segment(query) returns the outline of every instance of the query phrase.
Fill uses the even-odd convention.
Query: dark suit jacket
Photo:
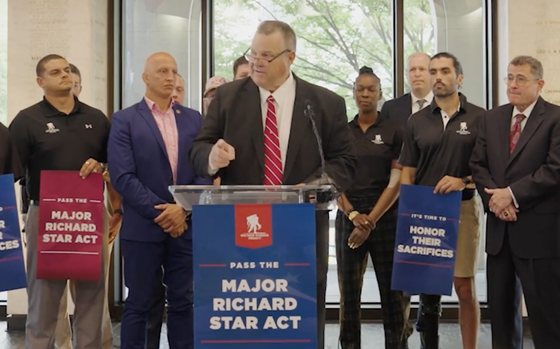
[[[172,172],[164,142],[155,120],[144,99],[140,102],[113,115],[108,147],[108,157],[109,171],[112,184],[115,189],[123,198],[123,220],[120,232],[122,239],[151,242],[163,241],[168,235],[153,221],[162,211],[154,209],[155,205],[174,202],[173,197],[168,188],[173,182]],[[176,104],[174,108],[179,138],[179,146],[177,180],[177,185],[211,184],[210,180],[197,177],[192,170],[188,155],[191,145],[201,126],[202,118],[199,112]],[[184,238],[190,238],[190,227],[188,231],[180,237]]]
[[[397,98],[390,100],[383,104],[381,114],[387,117],[400,125],[405,125],[412,112],[412,99],[410,93],[407,93]]]
[[[356,162],[353,147],[353,136],[348,126],[345,102],[343,98],[328,90],[300,79],[293,75],[296,82],[296,95],[283,176],[283,185],[293,185],[310,181],[321,176],[321,164],[318,143],[313,131],[311,121],[305,112],[310,105],[321,138],[326,162],[326,172],[334,181],[340,191],[347,189],[353,180]],[[217,173],[223,185],[262,185],[264,177],[264,137],[260,95],[258,87],[249,77],[226,84],[218,88],[203,122],[202,128],[191,149],[191,159],[196,173],[201,176],[208,176],[208,161],[212,146],[221,138],[234,147],[236,159]]]
[[[518,221],[513,223],[506,223],[495,217],[493,213],[487,214],[487,253],[494,255],[500,252],[504,239],[504,234],[508,234],[513,253],[522,258],[545,258],[560,257],[560,107],[551,104],[539,98],[521,134],[513,153],[509,153],[509,138],[513,109],[511,104],[504,105],[487,112],[480,122],[477,142],[470,161],[473,178],[488,212],[489,195],[484,192],[484,188],[505,188],[510,186],[519,205]]]
[[[16,181],[23,177],[25,174],[21,164],[17,150],[9,131],[7,127],[0,123],[0,175],[12,173],[14,177],[14,181]]]

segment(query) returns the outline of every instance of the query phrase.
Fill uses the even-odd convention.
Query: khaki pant
[[[39,206],[30,205],[26,226],[27,248],[28,311],[25,336],[26,336],[26,349],[55,349],[55,330],[62,299],[68,286],[68,280],[40,280],[36,279],[39,211]],[[105,300],[106,290],[105,286],[106,274],[105,268],[101,267],[101,277],[99,281],[69,281],[69,288],[75,302],[74,323],[74,336],[73,340],[75,349],[97,349],[102,348],[103,326],[103,314],[106,307]],[[108,215],[104,215],[104,231],[102,243],[102,257],[105,261],[108,250]]]
[[[69,289],[67,285],[61,301],[55,333],[55,348],[60,349],[73,349],[72,344],[72,335],[68,310],[68,299]],[[103,344],[102,349],[113,349],[113,339],[112,324],[108,304],[108,295],[109,275],[111,260],[110,258],[113,247],[113,242],[109,246],[109,251],[104,259],[104,263],[106,275],[106,290],[104,303],[103,324]]]
[[[458,237],[457,242],[456,258],[454,276],[462,278],[474,277],[476,275],[478,254],[480,239],[479,218],[482,213],[482,205],[480,196],[476,195],[470,200],[462,201],[461,206]]]

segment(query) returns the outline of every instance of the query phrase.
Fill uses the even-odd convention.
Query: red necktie
[[[279,138],[279,134],[273,96],[271,94],[267,99],[267,113],[264,131],[264,164],[265,168],[264,173],[264,185],[282,185],[282,165]]]
[[[522,131],[521,124],[524,119],[525,119],[525,115],[521,114],[517,114],[515,117],[515,121],[511,128],[510,133],[510,153],[512,153],[520,137],[521,131]]]

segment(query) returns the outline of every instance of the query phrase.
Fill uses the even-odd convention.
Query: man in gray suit
[[[295,76],[290,69],[295,58],[296,36],[291,27],[285,23],[277,21],[265,21],[260,24],[246,56],[251,66],[251,78],[238,80],[219,87],[210,106],[201,130],[191,149],[191,160],[197,175],[220,177],[223,185],[292,185],[309,182],[323,176],[318,141],[313,131],[311,119],[315,122],[319,133],[326,162],[326,172],[340,191],[347,189],[354,176],[356,160],[353,150],[353,136],[347,124],[346,106],[343,98],[321,87],[309,83]],[[318,348],[324,348],[325,299],[328,250],[328,232],[329,222],[328,211],[316,212],[317,293],[318,329]]]

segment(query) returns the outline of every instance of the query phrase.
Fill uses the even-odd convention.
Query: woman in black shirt
[[[364,273],[367,263],[367,254],[371,255],[380,292],[384,324],[386,349],[402,349],[407,347],[408,334],[405,334],[405,303],[402,291],[391,291],[391,285],[397,216],[397,205],[395,205],[399,192],[400,167],[397,163],[402,143],[402,128],[377,112],[377,105],[381,95],[380,81],[371,68],[362,67],[354,86],[354,97],[360,113],[349,124],[355,138],[355,147],[358,160],[354,182],[338,201],[339,209],[336,220],[336,252],[339,286],[341,293],[340,343],[343,349],[360,348],[361,335],[360,324],[361,293]]]

